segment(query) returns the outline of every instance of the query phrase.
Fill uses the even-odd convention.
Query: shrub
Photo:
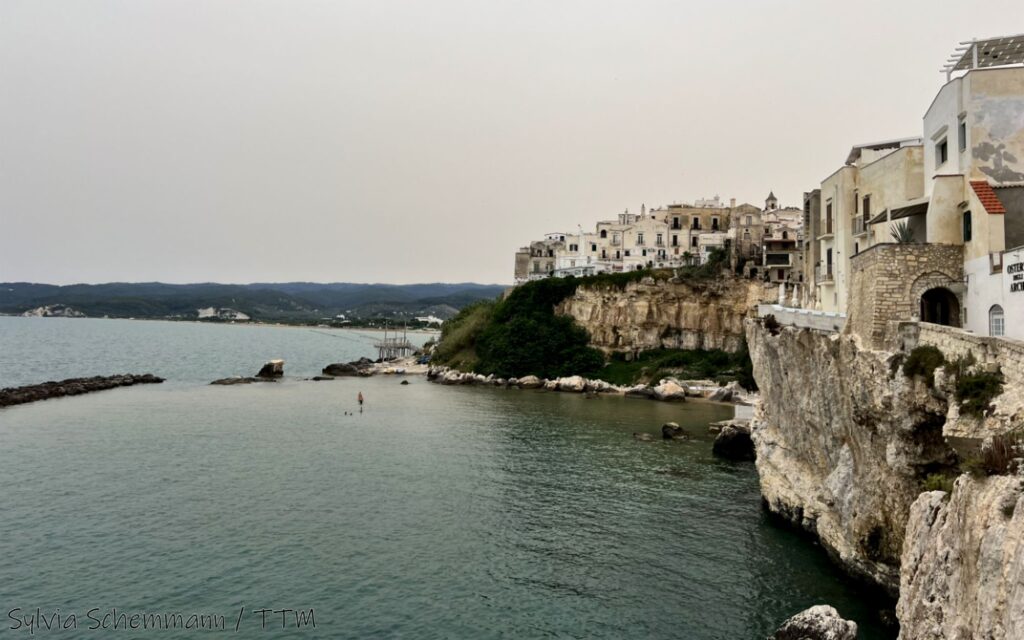
[[[477,363],[476,340],[483,329],[489,323],[496,304],[494,301],[480,301],[464,308],[454,317],[445,322],[442,328],[441,337],[431,361],[463,369],[471,369]]]
[[[1024,438],[1019,430],[993,436],[990,444],[982,447],[979,454],[970,457],[963,463],[962,467],[976,477],[1011,474],[1016,473],[1018,466],[1017,459],[1020,455]]]
[[[1003,375],[999,372],[979,372],[960,375],[956,382],[955,396],[960,405],[960,412],[965,415],[982,416],[990,408],[992,401],[1002,393],[1003,387]]]
[[[909,378],[921,376],[929,387],[934,386],[934,373],[936,369],[946,363],[946,359],[940,350],[933,346],[925,345],[913,348],[903,364],[904,375]]]
[[[763,322],[764,326],[769,332],[771,335],[775,336],[779,334],[781,330],[781,326],[773,314],[769,314],[764,317]]]
[[[932,473],[927,475],[923,481],[923,491],[943,491],[948,493],[952,493],[954,478],[946,474],[940,473]]]

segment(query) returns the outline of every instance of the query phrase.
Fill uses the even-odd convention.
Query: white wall
[[[1006,252],[1003,257],[1002,289],[1004,313],[1007,337],[1024,340],[1024,246]]]

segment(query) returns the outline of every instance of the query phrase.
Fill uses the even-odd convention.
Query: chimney
[[[735,208],[736,206],[736,200],[733,196],[733,198],[730,198],[730,208]]]

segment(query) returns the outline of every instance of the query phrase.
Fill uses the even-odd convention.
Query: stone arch
[[[961,310],[963,305],[962,294],[963,287],[960,281],[941,271],[931,271],[916,278],[910,288],[910,299],[917,309],[920,316],[921,321],[947,325],[957,327],[961,327]]]

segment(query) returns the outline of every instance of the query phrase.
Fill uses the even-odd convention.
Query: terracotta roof
[[[1005,214],[1005,208],[1000,200],[999,200],[990,184],[986,181],[982,180],[971,180],[970,184],[986,211],[990,214]]]

